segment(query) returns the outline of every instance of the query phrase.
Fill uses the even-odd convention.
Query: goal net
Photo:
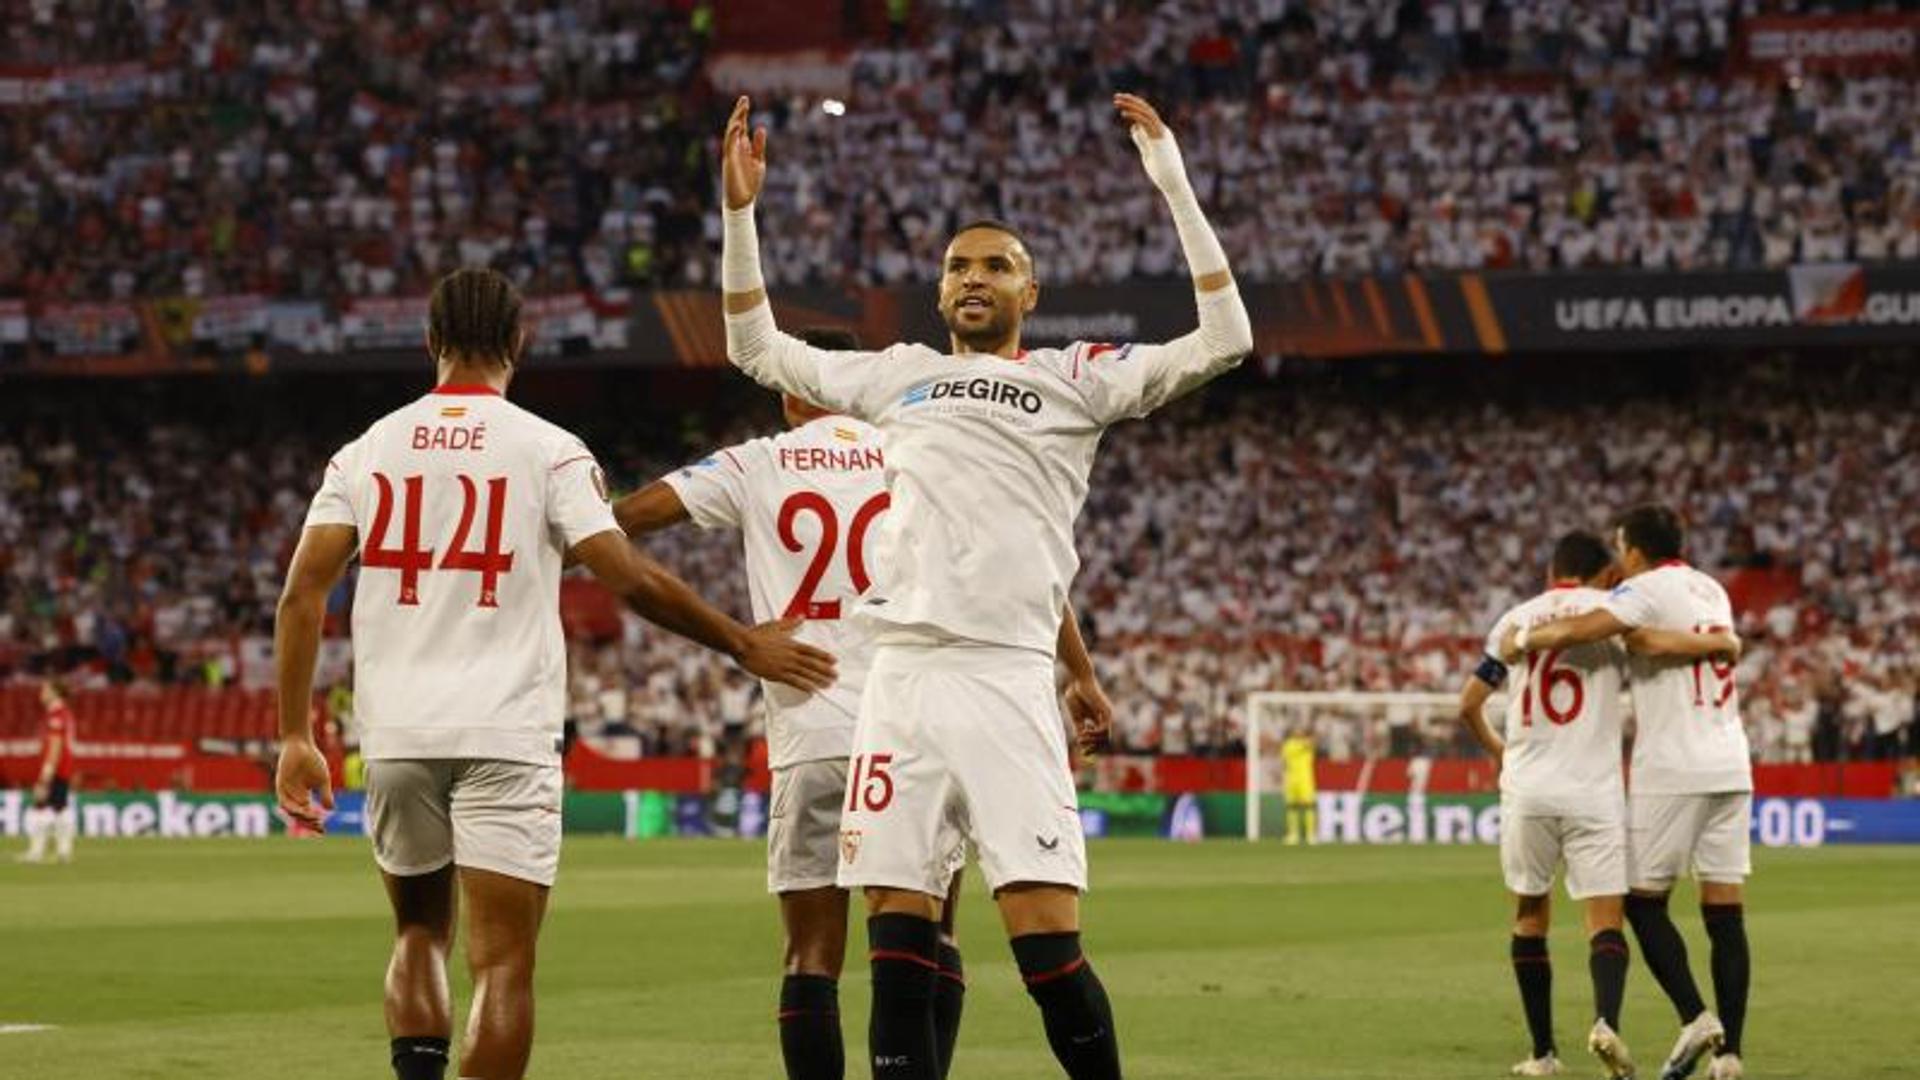
[[[1366,792],[1374,760],[1393,755],[1394,747],[1419,741],[1428,727],[1452,723],[1459,701],[1453,694],[1327,691],[1315,692],[1262,691],[1249,694],[1246,711],[1246,787],[1245,836],[1250,840],[1283,835],[1286,820],[1285,769],[1282,746],[1290,733],[1302,730],[1313,737],[1318,761],[1361,762],[1357,790]]]

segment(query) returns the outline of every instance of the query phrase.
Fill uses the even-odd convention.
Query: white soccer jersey
[[[1651,794],[1696,794],[1752,791],[1750,746],[1740,717],[1734,665],[1706,658],[1690,661],[1635,656],[1629,664],[1638,723],[1632,766],[1633,791]],[[1733,627],[1733,614],[1727,593],[1717,580],[1675,559],[1631,578],[1612,591],[1604,606],[1627,626],[1702,632]]]
[[[352,614],[355,706],[366,758],[486,758],[545,764],[558,761],[566,698],[566,655],[558,606],[564,551],[598,533],[617,530],[599,468],[581,440],[483,388],[446,386],[387,415],[330,460],[305,524],[355,526],[361,561]]]
[[[798,639],[836,655],[839,676],[832,687],[814,695],[780,684],[762,681],[768,707],[769,763],[774,769],[805,761],[850,757],[861,693],[872,657],[871,635],[851,618],[856,602],[871,587],[876,527],[889,505],[880,433],[867,423],[842,416],[826,416],[780,435],[743,442],[664,478],[702,529],[731,528],[742,532],[751,602],[756,623],[782,617],[805,617]]]
[[[786,390],[828,409],[870,421],[884,433],[892,507],[881,526],[875,560],[876,587],[860,604],[861,615],[884,624],[1053,653],[1070,583],[1079,565],[1072,536],[1099,438],[1109,424],[1145,414],[1237,364],[1242,357],[1216,355],[1194,335],[1166,344],[1122,346],[1077,343],[1063,349],[1037,349],[1010,360],[991,355],[950,356],[923,345],[901,343],[879,353],[824,351],[777,332],[754,340],[733,359],[761,383]],[[729,318],[732,333],[747,336],[772,330],[766,307]],[[1202,294],[1201,306],[1239,304],[1233,289]]]
[[[1501,792],[1514,812],[1526,816],[1621,817],[1625,801],[1622,763],[1624,722],[1627,709],[1622,649],[1610,641],[1527,655],[1508,672],[1504,764],[1501,775]],[[1605,603],[1606,593],[1588,587],[1559,586],[1513,607],[1498,620],[1487,640],[1486,655],[1496,658],[1508,630],[1523,626],[1534,626],[1596,610]]]

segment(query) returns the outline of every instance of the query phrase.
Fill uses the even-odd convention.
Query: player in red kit
[[[63,863],[72,861],[77,824],[72,798],[74,717],[65,699],[65,689],[58,680],[50,678],[42,682],[41,699],[45,714],[42,762],[32,790],[32,808],[27,812],[25,826],[29,841],[29,848],[18,860],[29,863],[45,862],[48,837],[53,837],[56,859]]]

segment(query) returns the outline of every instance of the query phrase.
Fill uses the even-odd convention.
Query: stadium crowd
[[[1747,649],[1739,679],[1757,754],[1769,761],[1896,756],[1915,738],[1920,624],[1920,386],[1895,365],[1755,364],[1701,378],[1713,391],[1669,395],[1619,372],[1599,391],[1454,386],[1437,376],[1394,391],[1361,379],[1250,379],[1107,438],[1078,531],[1084,561],[1075,595],[1119,719],[1115,743],[1129,753],[1238,753],[1248,692],[1277,688],[1454,691],[1498,613],[1539,587],[1543,554],[1567,527],[1604,528],[1609,514],[1644,498],[1676,502],[1692,521],[1691,559],[1734,583]],[[77,666],[79,681],[269,684],[273,603],[319,467],[353,428],[336,415],[320,430],[276,423],[136,422],[51,401],[0,411],[0,679]],[[613,634],[572,643],[572,714],[586,738],[624,757],[710,751],[720,736],[756,729],[755,687],[737,671],[628,617]],[[617,484],[636,485],[750,432],[738,422],[723,431],[695,423],[631,425],[593,438]],[[747,614],[736,537],[686,528],[649,540],[646,547],[724,607]],[[1351,718],[1324,717],[1322,740],[1332,757],[1354,756],[1382,736],[1399,752],[1467,753],[1456,723],[1443,714],[1373,733]],[[744,390],[724,412],[773,419],[762,398]],[[322,680],[345,681],[350,650],[336,638]]]
[[[1030,229],[1048,282],[1177,276],[1178,252],[1106,100],[1114,88],[1142,91],[1172,111],[1201,193],[1244,280],[1466,267],[1733,266],[1920,257],[1920,182],[1914,78],[1733,78],[1726,59],[1742,18],[1811,5],[1734,0],[1601,0],[1181,0],[1169,3],[953,0],[922,6],[906,41],[864,43],[849,54],[849,98],[831,113],[817,96],[765,101],[777,161],[765,200],[766,272],[773,283],[925,280],[952,225],[988,213]],[[711,145],[728,100],[705,75],[718,15],[709,0],[579,0],[533,7],[488,0],[446,10],[323,0],[286,7],[181,0],[160,4],[26,4],[0,35],[13,68],[0,82],[0,295],[57,301],[244,294],[310,299],[421,294],[440,270],[489,262],[533,292],[710,283],[716,219]]]

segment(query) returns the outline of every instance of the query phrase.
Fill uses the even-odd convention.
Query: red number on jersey
[[[1557,725],[1565,725],[1577,718],[1584,706],[1584,685],[1579,673],[1574,669],[1555,666],[1562,655],[1562,649],[1543,653],[1533,653],[1528,655],[1528,674],[1522,697],[1523,728],[1532,726],[1534,694],[1534,677],[1537,671],[1541,677],[1540,698],[1542,709],[1549,721]],[[1572,692],[1570,701],[1565,709],[1556,708],[1555,692],[1558,687],[1570,687]]]
[[[1735,691],[1735,664],[1716,656],[1695,658],[1692,665],[1694,688],[1694,703],[1697,707],[1720,709],[1730,701]],[[1731,629],[1724,626],[1697,624],[1693,629],[1697,633],[1713,633]],[[1708,686],[1706,675],[1710,673],[1716,685]]]
[[[790,552],[799,553],[805,549],[805,542],[793,531],[796,520],[803,511],[811,513],[822,523],[819,543],[796,591],[781,617],[832,620],[842,617],[842,605],[840,599],[816,600],[815,595],[832,561],[839,538],[839,523],[832,503],[824,496],[812,491],[801,491],[789,496],[781,505],[777,520],[778,533],[783,544]],[[873,521],[890,503],[889,495],[883,492],[870,499],[855,512],[848,535],[846,554],[849,576],[856,595],[864,593],[872,585],[864,561],[864,541]]]
[[[484,547],[479,551],[468,551],[466,547],[476,512],[478,493],[473,480],[464,474],[459,479],[463,489],[463,509],[452,543],[439,568],[480,572],[482,576],[478,607],[497,608],[497,588],[500,575],[512,571],[513,553],[500,551],[507,498],[507,477],[489,478]]]
[[[394,493],[390,478],[376,471],[373,475],[377,490],[377,502],[371,532],[361,556],[363,567],[397,569],[401,574],[398,603],[405,607],[419,604],[418,586],[420,573],[433,567],[433,550],[420,548],[423,477],[417,475],[404,478],[405,493],[401,548],[389,549],[385,545],[394,510]]]
[[[857,811],[864,802],[865,809],[871,812],[881,812],[889,806],[894,795],[894,785],[887,767],[895,756],[889,752],[855,757],[849,781],[848,811]],[[862,779],[863,768],[865,775],[864,785]]]
[[[363,567],[400,570],[402,578],[398,603],[406,607],[419,604],[419,574],[434,569],[434,549],[420,547],[424,477],[415,475],[403,479],[405,490],[401,547],[385,547],[394,511],[394,488],[388,476],[375,472],[377,503],[368,541],[361,555]],[[507,478],[489,478],[484,546],[478,551],[466,550],[480,498],[474,480],[466,475],[457,477],[463,488],[463,510],[450,548],[439,564],[440,569],[476,571],[483,575],[478,607],[497,607],[498,578],[513,568],[513,553],[500,551],[507,498]]]

